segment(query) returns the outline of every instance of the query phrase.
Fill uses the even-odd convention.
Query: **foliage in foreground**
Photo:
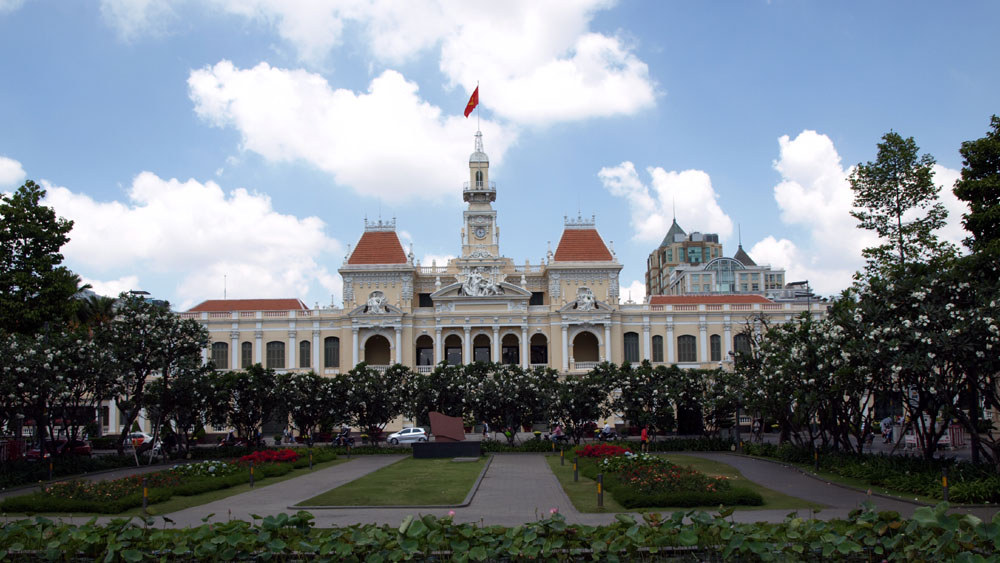
[[[568,525],[561,514],[513,528],[454,523],[451,518],[407,517],[399,527],[367,525],[315,530],[310,513],[270,516],[251,523],[239,520],[181,530],[153,528],[155,521],[114,520],[107,526],[58,524],[46,518],[9,522],[0,529],[0,557],[23,561],[60,559],[141,561],[162,559],[209,560],[245,559],[339,561],[423,559],[450,560],[610,560],[676,556],[701,559],[794,560],[999,560],[995,553],[1000,539],[1000,517],[986,523],[973,516],[947,514],[946,502],[934,508],[920,507],[908,521],[891,512],[875,512],[870,505],[852,512],[846,520],[821,521],[799,518],[794,512],[781,524],[737,523],[727,520],[731,509],[712,515],[705,512],[676,512],[671,515],[645,514],[642,522],[622,513],[608,526]]]

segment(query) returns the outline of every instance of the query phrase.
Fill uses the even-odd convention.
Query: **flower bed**
[[[280,450],[260,450],[241,457],[239,461],[245,463],[254,462],[255,464],[270,463],[281,463],[294,462],[300,458],[299,454],[293,450],[287,448]]]
[[[146,479],[148,490],[148,501],[150,505],[165,501],[175,495],[190,496],[243,484],[249,482],[249,469],[243,464],[215,460],[174,467],[164,471],[132,476],[118,480],[97,482],[75,481],[55,484],[35,493],[8,498],[0,502],[0,511],[10,513],[63,512],[71,513],[78,512],[111,514],[119,513],[142,505],[142,479]],[[296,460],[274,463],[261,463],[254,468],[257,480],[284,475],[298,468],[309,467],[309,458],[296,456]],[[337,454],[328,449],[314,451],[313,462],[319,463],[336,459]],[[287,458],[286,454],[274,458]]]
[[[605,458],[613,456],[619,456],[631,451],[625,447],[608,444],[598,444],[596,445],[587,445],[582,448],[575,449],[575,453],[580,457],[591,458]]]
[[[682,507],[720,505],[763,505],[763,498],[757,493],[748,489],[735,487],[723,477],[712,477],[688,467],[681,467],[663,458],[648,454],[634,454],[626,452],[620,455],[614,455],[588,461],[582,470],[585,476],[595,479],[598,472],[603,474],[605,487],[624,508],[632,508],[669,506]]]

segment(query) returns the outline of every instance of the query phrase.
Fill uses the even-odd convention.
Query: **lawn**
[[[874,493],[885,495],[907,501],[915,501],[934,506],[942,499],[887,488],[881,486],[873,485],[866,480],[858,478],[849,477],[821,470],[816,472],[813,464],[804,464],[781,461],[766,457],[758,457],[761,459],[796,467],[804,472],[817,477],[825,481],[864,491],[870,490]]]
[[[422,506],[456,505],[462,503],[485,466],[487,457],[473,462],[454,462],[450,459],[423,459],[405,458],[397,462],[351,482],[299,503],[299,506]]]
[[[738,471],[730,465],[693,456],[674,454],[664,456],[670,461],[682,466],[689,466],[710,476],[725,476],[736,486],[744,487],[757,492],[764,498],[763,506],[747,507],[738,507],[739,510],[786,509],[790,510],[813,509],[820,509],[824,506],[781,493],[749,481]],[[627,511],[615,502],[610,492],[604,491],[604,509],[597,507],[596,483],[580,474],[579,482],[573,482],[572,455],[567,453],[565,465],[561,466],[558,455],[547,456],[550,467],[576,508],[581,512],[623,512]],[[637,510],[639,512],[674,510],[691,510],[691,508],[663,507],[650,507]],[[718,506],[695,507],[695,510],[716,510]],[[581,459],[581,464],[589,460]]]

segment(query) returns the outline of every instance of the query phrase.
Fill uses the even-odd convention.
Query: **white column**
[[[643,337],[642,344],[643,348],[642,353],[642,358],[645,360],[651,360],[651,341],[650,328],[648,324],[644,324],[643,329]]]
[[[667,328],[667,352],[666,363],[676,363],[675,349],[674,326],[671,319],[668,319]]]
[[[262,331],[258,330],[255,333],[255,363],[263,363],[263,358],[262,349],[263,345],[262,340],[263,335]]]
[[[207,347],[203,348],[201,352],[202,360],[202,365],[207,364],[210,357],[210,353],[212,345],[212,343],[210,340]]]
[[[359,329],[355,327],[352,330],[352,338],[353,342],[352,347],[352,364],[350,364],[351,368],[355,367],[359,362]]]
[[[562,351],[562,369],[565,373],[569,370],[568,333],[568,328],[566,325],[562,325],[561,329]]]
[[[610,321],[604,325],[605,331],[605,356],[604,360],[608,362],[612,362],[612,347],[611,330],[611,326]]]
[[[500,345],[499,326],[495,325],[493,327],[492,350],[492,354],[491,361],[496,362],[501,362],[500,349]]]
[[[116,433],[120,433],[119,414],[116,402],[113,399],[108,401],[109,410],[108,415],[108,434]]]
[[[701,362],[707,362],[711,360],[708,354],[708,347],[707,324],[703,319],[699,326],[700,333],[699,334],[699,356],[698,360]]]
[[[287,369],[292,369],[297,367],[296,360],[296,344],[297,332],[293,330],[288,331],[289,349],[287,354],[288,362],[286,366]]]
[[[445,359],[442,355],[443,346],[442,337],[442,329],[439,327],[435,329],[435,352],[434,363],[435,365]]]
[[[321,331],[317,329],[314,329],[312,335],[313,335],[312,344],[312,368],[317,373],[323,373],[320,363],[320,339]]]
[[[724,322],[723,350],[722,351],[723,355],[722,358],[725,362],[731,360],[730,355],[732,344],[731,325],[727,317]]]
[[[528,331],[527,326],[522,326],[521,335],[521,366],[526,369],[530,367],[529,347],[528,340]]]
[[[472,348],[471,337],[471,327],[467,326],[464,328],[463,351],[463,356],[462,363],[467,364],[472,363],[472,359],[471,352]]]
[[[239,331],[235,329],[232,330],[230,335],[231,341],[231,360],[230,369],[239,369],[240,352]]]
[[[401,364],[402,362],[401,336],[402,331],[401,327],[396,326],[395,329],[395,347],[396,351],[395,358],[395,362]]]

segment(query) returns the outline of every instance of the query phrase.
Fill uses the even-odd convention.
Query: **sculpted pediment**
[[[431,294],[431,300],[467,300],[471,302],[478,300],[517,300],[531,297],[531,292],[523,289],[513,284],[506,282],[501,282],[494,285],[500,291],[493,291],[488,294],[476,295],[467,294],[465,284],[457,282],[452,284],[445,286]]]

